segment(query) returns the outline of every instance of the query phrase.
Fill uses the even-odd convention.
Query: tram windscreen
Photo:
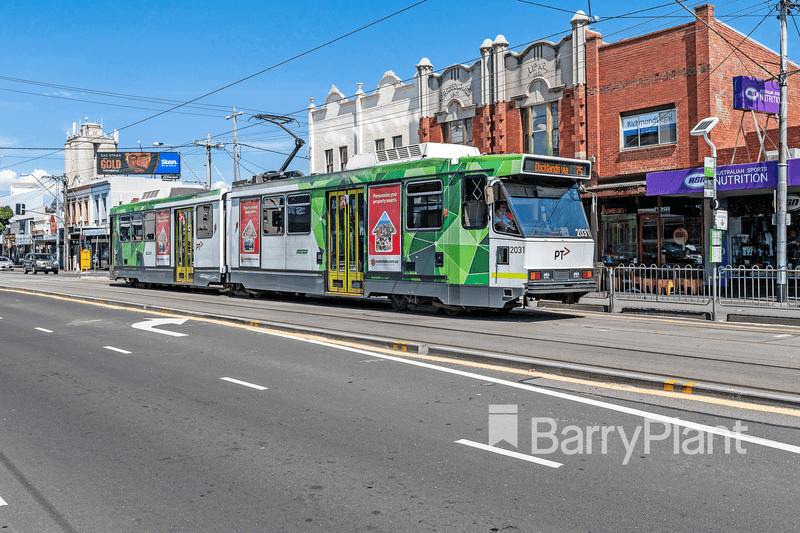
[[[535,183],[527,181],[504,181],[503,185],[511,203],[515,219],[524,236],[529,237],[537,236],[583,237],[591,236],[588,222],[578,193],[577,186],[571,183],[561,184],[557,182]]]

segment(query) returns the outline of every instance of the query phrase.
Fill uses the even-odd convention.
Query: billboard
[[[775,81],[763,81],[755,78],[743,76],[733,77],[734,97],[734,109],[741,110],[749,110],[761,112],[778,114],[780,110],[780,89],[779,84]]]
[[[256,199],[242,200],[240,204],[240,227],[241,231],[239,240],[240,266],[245,267],[259,267],[260,263],[260,199]]]
[[[384,186],[374,186],[369,188],[368,213],[368,226],[369,230],[368,247],[369,272],[401,272],[401,266],[401,201],[402,193],[400,183]]]
[[[180,174],[180,161],[178,152],[167,152],[163,153],[153,152],[97,152],[97,173],[108,175],[151,174]]]

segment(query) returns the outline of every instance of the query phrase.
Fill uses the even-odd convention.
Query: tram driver
[[[494,213],[494,226],[496,231],[502,231],[507,232],[512,231],[516,231],[516,225],[512,214],[508,209],[507,201],[498,201],[496,205]]]

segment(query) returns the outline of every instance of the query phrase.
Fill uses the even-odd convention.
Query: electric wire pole
[[[235,182],[239,180],[239,174],[238,170],[239,162],[238,148],[237,131],[237,124],[236,117],[243,114],[243,112],[236,112],[235,107],[233,107],[233,115],[226,117],[226,120],[233,119],[233,145],[234,161],[234,176],[233,181]]]
[[[193,141],[191,144],[205,147],[207,156],[207,169],[206,178],[207,176],[206,190],[211,190],[211,148],[221,149],[223,145],[219,143],[212,144],[210,140],[210,134],[207,134],[207,140],[205,143],[198,141]]]
[[[788,168],[787,155],[788,150],[787,143],[787,69],[787,48],[788,44],[787,31],[787,17],[790,9],[796,7],[795,3],[790,0],[780,0],[780,72],[779,76],[780,96],[779,121],[779,147],[778,178],[776,200],[777,241],[776,260],[778,271],[778,284],[776,292],[776,296],[779,302],[786,302],[788,298],[787,245],[787,173]]]

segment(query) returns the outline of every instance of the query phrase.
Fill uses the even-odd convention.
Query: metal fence
[[[800,268],[792,270],[784,269],[749,267],[718,267],[710,277],[702,267],[683,265],[667,266],[622,265],[618,266],[598,266],[594,269],[598,288],[587,297],[606,300],[609,310],[614,311],[616,302],[652,302],[671,303],[694,306],[707,306],[712,316],[716,315],[717,306],[754,307],[784,309],[800,309]]]
[[[765,268],[740,266],[719,268],[717,295],[721,306],[751,307],[800,308],[798,301],[798,287],[800,283],[800,269],[790,270],[786,268],[776,269],[770,266]],[[780,288],[783,284],[785,291]]]

